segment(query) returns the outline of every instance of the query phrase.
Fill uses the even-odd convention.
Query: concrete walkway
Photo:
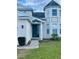
[[[32,49],[39,48],[39,40],[31,40],[31,41],[30,45],[26,46],[22,46],[16,48],[18,49]]]

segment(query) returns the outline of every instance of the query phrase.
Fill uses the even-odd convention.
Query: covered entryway
[[[19,46],[24,46],[26,41],[26,38],[24,37],[18,37],[18,40]]]
[[[42,29],[44,21],[40,19],[36,18],[35,17],[32,21],[32,39],[34,39],[39,40],[37,39],[42,40],[43,40],[43,27]]]

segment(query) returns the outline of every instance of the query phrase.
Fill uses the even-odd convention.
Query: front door
[[[39,37],[39,24],[32,24],[32,37]]]

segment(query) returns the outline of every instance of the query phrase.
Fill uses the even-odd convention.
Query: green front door
[[[32,27],[32,37],[39,37],[39,24],[33,24]]]

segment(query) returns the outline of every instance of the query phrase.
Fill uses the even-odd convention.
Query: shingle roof
[[[17,10],[20,11],[32,11],[34,10],[30,7],[18,4],[17,5]]]
[[[40,18],[45,18],[45,13],[43,12],[33,12],[33,14],[31,14],[35,17]]]
[[[49,7],[51,7],[56,6],[61,7],[58,3],[53,0],[49,2],[44,8],[44,10]]]

